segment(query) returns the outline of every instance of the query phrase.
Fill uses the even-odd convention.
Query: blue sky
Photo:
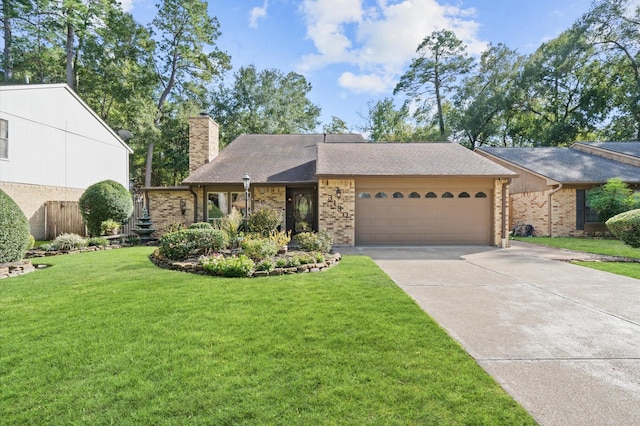
[[[294,71],[303,74],[313,87],[309,98],[322,109],[321,122],[329,122],[332,116],[341,117],[355,132],[364,122],[368,102],[391,96],[396,83],[408,66],[420,41],[434,30],[451,29],[466,43],[471,54],[479,55],[489,43],[502,43],[523,53],[531,53],[542,43],[558,35],[590,8],[591,0],[308,0],[210,0],[209,13],[219,19],[222,34],[217,43],[219,48],[231,55],[234,69],[253,63],[258,69],[276,68],[284,72]],[[123,0],[123,6],[141,23],[146,24],[155,14],[155,0]]]

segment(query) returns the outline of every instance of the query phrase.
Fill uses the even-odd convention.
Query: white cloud
[[[470,54],[480,54],[486,47],[486,43],[477,38],[478,24],[472,20],[476,11],[453,6],[442,5],[436,0],[304,0],[300,9],[307,25],[307,37],[315,44],[316,52],[303,56],[298,66],[302,72],[310,71],[334,64],[347,64],[354,67],[354,71],[342,74],[339,81],[343,87],[357,92],[366,91],[377,92],[378,83],[392,87],[415,54],[415,50],[424,37],[436,30],[450,29],[467,44]]]
[[[255,7],[251,9],[250,14],[249,22],[249,26],[254,29],[258,27],[258,19],[264,19],[267,15],[268,2],[265,0],[262,7]]]
[[[385,81],[383,76],[375,74],[364,74],[356,75],[350,72],[345,72],[339,77],[338,81],[339,85],[344,88],[356,93],[384,93],[393,89],[394,85],[389,81]]]
[[[130,12],[133,8],[133,4],[135,0],[122,0],[120,1],[123,11],[128,12]]]

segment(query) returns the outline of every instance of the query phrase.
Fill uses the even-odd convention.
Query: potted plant
[[[102,222],[101,223],[101,235],[117,235],[120,227],[120,223],[116,222],[115,220],[109,219]]]
[[[291,239],[291,231],[271,231],[269,234],[269,239],[274,242],[279,249],[279,253],[286,254],[288,249],[288,244]]]

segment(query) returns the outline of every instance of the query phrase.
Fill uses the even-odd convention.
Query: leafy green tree
[[[328,134],[347,134],[351,132],[346,122],[336,116],[332,116],[331,122],[323,125],[323,133]]]
[[[256,70],[254,65],[239,68],[234,74],[234,82],[231,86],[220,85],[219,89],[211,94],[212,114],[220,125],[221,145],[226,145],[242,133],[257,134],[278,134],[307,133],[313,131],[318,124],[320,108],[311,102],[307,97],[312,87],[303,76],[294,72],[284,73],[276,69]]]
[[[590,41],[598,48],[598,52],[603,56],[603,61],[615,65],[616,71],[605,81],[615,105],[614,113],[611,117],[610,136],[621,140],[631,139],[640,140],[640,39],[638,35],[640,31],[640,7],[636,0],[597,0],[589,12],[584,15],[576,24],[576,29],[585,32]]]
[[[528,58],[524,68],[522,83],[526,94],[523,114],[532,114],[533,128],[530,138],[545,146],[567,145],[579,139],[586,139],[604,120],[609,110],[607,80],[607,69],[597,58],[593,49],[580,32],[570,30],[563,33],[555,39],[543,44],[537,51]]]
[[[7,195],[4,191],[0,190],[0,263],[13,262],[22,259],[26,251],[30,244],[30,228],[26,217],[22,211],[12,198]]]
[[[471,75],[463,80],[455,97],[452,121],[456,132],[460,134],[464,143],[472,149],[486,144],[507,146],[512,144],[509,132],[512,131],[512,114],[520,97],[521,92],[518,80],[523,64],[523,57],[513,50],[502,44],[491,46],[481,55],[479,66]]]
[[[418,57],[413,60],[408,70],[400,79],[394,90],[394,94],[403,93],[409,96],[410,102],[418,105],[417,113],[420,114],[430,107],[429,100],[435,100],[437,121],[440,133],[443,137],[446,133],[443,103],[447,95],[452,92],[459,79],[470,71],[473,60],[467,54],[465,45],[449,30],[435,31],[423,39],[416,50]]]
[[[157,109],[155,123],[158,128],[165,113],[166,102],[172,97],[178,102],[185,99],[198,100],[204,105],[206,94],[206,86],[230,68],[230,57],[214,46],[220,34],[218,18],[208,16],[207,10],[208,2],[201,0],[162,0],[158,7],[158,14],[152,22],[152,31],[159,39],[155,53],[157,74],[160,85],[160,94],[157,100]],[[152,139],[148,144],[146,164],[145,186],[151,185],[154,144]]]
[[[105,180],[89,186],[81,196],[79,200],[79,208],[84,221],[92,237],[101,235],[101,223],[110,219],[121,223],[129,219],[133,212],[133,204],[131,195],[127,189],[119,183],[112,180]]]
[[[368,103],[368,116],[364,117],[367,121],[365,125],[361,130],[368,132],[370,142],[405,142],[410,140],[413,129],[409,121],[409,112],[406,104],[397,109],[392,98],[385,98],[378,101]]]
[[[606,184],[595,187],[586,193],[587,199],[591,208],[595,210],[598,214],[600,221],[605,222],[617,214],[625,212],[634,208],[636,201],[634,194],[627,184],[618,178],[608,179]]]

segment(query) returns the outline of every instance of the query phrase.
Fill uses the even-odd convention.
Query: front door
[[[311,189],[305,189],[287,188],[286,229],[293,235],[303,232],[310,232],[316,230],[316,201],[316,191]]]

